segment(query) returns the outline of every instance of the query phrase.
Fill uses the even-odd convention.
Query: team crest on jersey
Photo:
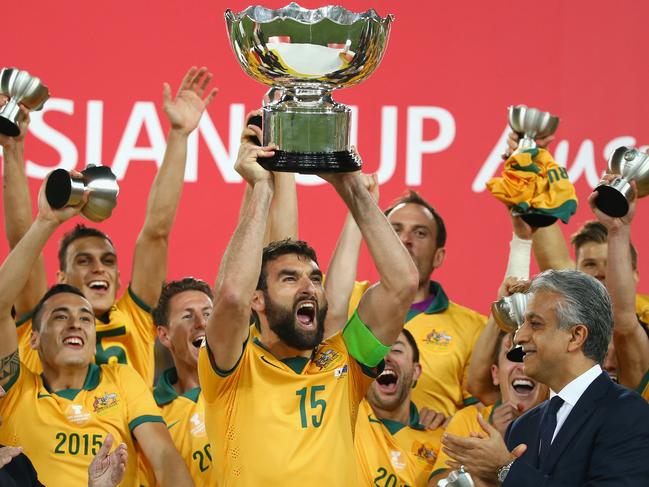
[[[91,413],[87,411],[83,405],[71,404],[66,409],[65,414],[68,421],[74,424],[80,425],[86,423],[90,418]]]
[[[412,445],[412,452],[418,459],[427,463],[432,466],[433,464],[434,466],[437,456],[432,445],[428,443],[421,443],[415,440]]]
[[[406,467],[406,463],[402,461],[401,456],[402,456],[402,452],[397,450],[391,450],[390,453],[391,459],[391,463],[395,469],[400,470],[404,469]]]
[[[193,436],[204,436],[206,430],[204,422],[203,415],[197,412],[192,415],[190,419],[190,431]]]
[[[119,400],[116,393],[107,393],[100,397],[95,396],[93,404],[94,411],[99,414],[105,411],[115,407],[119,404]]]
[[[317,358],[315,359],[314,363],[320,370],[327,369],[330,364],[340,357],[340,353],[339,353],[333,349],[327,349],[319,354]]]
[[[448,335],[445,331],[438,331],[434,329],[425,337],[424,341],[428,344],[431,344],[446,348],[451,344],[452,336]]]

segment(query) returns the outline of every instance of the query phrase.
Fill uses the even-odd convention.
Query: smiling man
[[[214,309],[206,327],[207,347],[200,350],[199,377],[206,404],[206,423],[214,460],[212,482],[220,486],[282,485],[287,486],[320,485],[357,486],[353,447],[353,431],[359,404],[376,375],[376,369],[398,336],[417,286],[416,270],[406,250],[373,200],[358,173],[332,174],[325,176],[351,211],[364,236],[382,280],[367,292],[344,330],[323,340],[327,301],[315,252],[304,242],[287,239],[263,247],[264,235],[275,186],[274,176],[259,165],[256,158],[273,156],[273,147],[260,147],[249,143],[247,136],[262,136],[260,128],[250,125],[244,135],[235,167],[251,187],[249,201],[241,213],[238,225],[222,259],[216,283]],[[259,331],[250,334],[250,307],[258,317]]]
[[[159,485],[176,487],[193,485],[186,468],[177,452],[146,384],[131,366],[119,364],[92,364],[96,345],[95,318],[91,303],[78,289],[66,284],[57,284],[42,297],[34,310],[32,341],[43,368],[42,374],[37,375],[21,363],[15,326],[11,313],[12,305],[28,278],[32,267],[47,240],[62,223],[79,212],[80,206],[53,211],[47,203],[44,192],[45,182],[39,195],[39,213],[33,224],[9,255],[0,269],[0,384],[8,393],[0,402],[0,414],[4,420],[0,433],[0,444],[23,447],[45,485],[86,486],[88,477],[88,468],[109,434],[119,443],[125,443],[128,451],[134,452],[136,442],[154,469]],[[139,486],[136,461],[127,462],[122,485],[132,487]]]
[[[216,89],[206,91],[212,76],[205,68],[198,69],[194,67],[187,72],[175,97],[171,96],[171,89],[166,82],[163,89],[163,109],[170,123],[166,149],[162,163],[151,186],[144,223],[135,244],[131,273],[131,282],[118,300],[118,294],[122,287],[116,250],[111,239],[99,230],[79,225],[63,236],[59,251],[59,268],[56,281],[71,285],[81,290],[91,304],[96,318],[97,335],[95,359],[97,364],[116,363],[131,364],[148,384],[152,386],[154,371],[154,343],[156,335],[150,312],[157,301],[167,270],[168,238],[182,191],[188,137],[197,126],[204,111],[216,94]],[[29,227],[31,220],[31,206],[23,156],[23,142],[27,128],[24,124],[18,139],[0,136],[0,143],[5,148],[3,197],[7,235],[11,249],[18,243]],[[47,281],[42,261],[38,261],[26,286],[15,302],[21,359],[26,366],[37,373],[43,371],[38,355],[33,348],[32,331],[33,309],[47,288]]]
[[[419,422],[419,410],[411,400],[411,392],[421,374],[421,367],[419,363],[419,352],[416,342],[410,332],[404,329],[386,357],[384,370],[372,384],[360,406],[354,441],[359,479],[358,485],[377,485],[386,486],[407,485],[412,487],[425,486],[434,464],[440,447],[443,428],[430,431]]]

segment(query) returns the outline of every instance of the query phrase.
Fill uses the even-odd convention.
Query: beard
[[[265,307],[265,313],[270,329],[289,347],[299,350],[311,350],[321,343],[324,336],[324,324],[327,312],[327,304],[325,303],[322,307],[318,306],[314,319],[316,324],[316,328],[312,330],[303,330],[296,321],[296,313],[299,300],[295,302],[292,308],[287,308],[272,301],[268,294],[264,291]]]

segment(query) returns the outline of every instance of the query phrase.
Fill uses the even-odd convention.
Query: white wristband
[[[513,234],[510,244],[510,249],[508,263],[505,277],[514,277],[525,280],[529,279],[529,273],[531,256],[532,240],[522,239]]]

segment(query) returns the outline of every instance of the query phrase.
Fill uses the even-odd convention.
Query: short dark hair
[[[206,282],[192,277],[188,277],[181,279],[168,282],[163,284],[161,293],[157,304],[152,313],[154,325],[167,327],[169,322],[169,305],[172,298],[178,294],[187,291],[199,291],[204,293],[213,301],[214,298],[212,290]]]
[[[436,245],[439,249],[445,246],[447,235],[445,224],[440,214],[436,211],[434,207],[427,202],[417,191],[410,189],[404,195],[392,202],[392,204],[385,211],[384,213],[388,218],[390,214],[397,206],[405,204],[417,204],[427,209],[432,215],[436,224],[437,229],[436,238]]]
[[[300,257],[310,260],[318,264],[317,258],[315,250],[304,241],[287,238],[287,239],[270,242],[263,250],[262,257],[262,261],[260,273],[256,290],[267,290],[267,264],[272,261],[284,255],[291,254],[295,254]]]
[[[420,359],[420,354],[418,346],[412,334],[405,328],[401,330],[413,351],[413,363],[418,363]]]
[[[575,233],[571,236],[571,243],[574,247],[576,256],[577,259],[581,247],[588,243],[595,243],[600,244],[608,242],[608,230],[603,224],[598,221],[588,221]],[[631,242],[630,247],[632,270],[637,270],[637,262],[638,258],[637,251]]]
[[[114,247],[112,240],[103,232],[95,228],[85,226],[84,224],[78,224],[70,231],[65,233],[62,238],[59,245],[58,257],[60,270],[65,271],[66,269],[66,255],[69,245],[74,241],[81,238],[90,237],[97,237],[105,239]]]
[[[500,329],[496,341],[497,346],[496,346],[493,355],[492,353],[491,363],[498,366],[499,362],[500,354],[504,345],[505,339],[508,334]]]
[[[43,309],[45,302],[55,295],[63,293],[69,293],[78,295],[85,299],[87,299],[81,291],[77,288],[68,284],[59,283],[53,286],[44,294],[34,309],[32,319],[32,329],[37,332],[40,331],[42,314]]]

